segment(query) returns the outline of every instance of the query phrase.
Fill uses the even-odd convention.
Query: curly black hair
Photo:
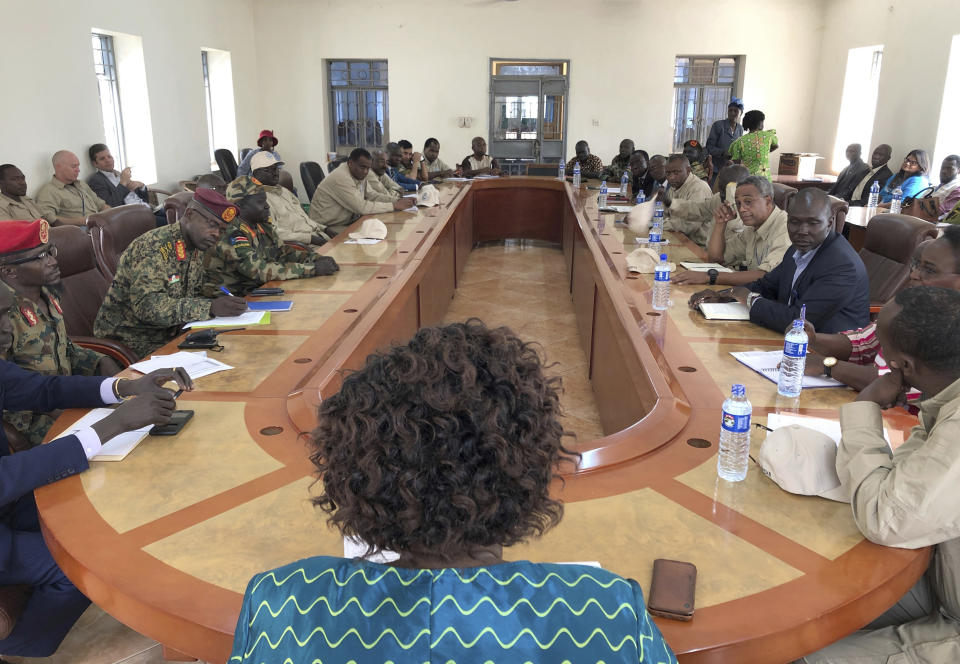
[[[346,376],[339,392],[325,400],[319,408],[319,423],[311,436],[312,457],[323,491],[312,501],[345,536],[358,536],[376,550],[427,552],[445,558],[492,545],[509,546],[534,535],[539,536],[562,519],[563,505],[548,494],[556,467],[580,456],[564,447],[559,404],[560,377],[545,377],[543,361],[533,344],[523,342],[506,327],[491,329],[475,318],[462,323],[421,329],[409,343],[370,355],[363,368]]]

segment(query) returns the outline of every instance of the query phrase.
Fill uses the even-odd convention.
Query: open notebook
[[[731,352],[730,354],[739,361],[773,382],[778,382],[779,374],[779,365],[783,354],[781,350],[774,351],[753,351]],[[804,376],[802,386],[804,388],[835,387],[843,387],[843,383],[832,378],[813,376]]]

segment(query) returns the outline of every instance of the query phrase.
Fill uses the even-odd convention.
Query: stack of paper
[[[194,352],[181,351],[166,355],[154,355],[148,360],[143,360],[133,364],[129,367],[144,374],[160,369],[182,367],[193,380],[215,373],[235,368],[218,360],[208,357],[206,351]]]
[[[270,317],[269,312],[257,311],[248,311],[238,316],[228,317],[219,317],[212,319],[201,321],[195,321],[184,325],[184,329],[195,328],[222,327],[241,327],[249,325],[266,324],[270,324]]]
[[[706,272],[711,269],[715,269],[719,272],[733,272],[733,270],[720,264],[716,263],[681,262],[680,265],[687,270],[699,272]]]
[[[126,457],[141,441],[147,434],[153,425],[148,425],[140,429],[120,434],[104,443],[101,449],[91,460],[98,461],[119,461]],[[64,432],[64,436],[75,433],[79,430],[90,427],[111,414],[114,410],[107,408],[98,408],[92,410]]]
[[[733,352],[729,353],[740,362],[759,373],[772,382],[777,383],[779,376],[779,366],[783,354],[781,350],[774,351],[753,351]],[[845,384],[832,378],[816,376],[804,376],[802,386],[804,388],[833,387],[841,387]]]
[[[839,445],[841,438],[841,427],[839,421],[800,415],[793,415],[781,413],[770,413],[767,417],[767,424],[768,428],[775,430],[781,427],[795,424],[821,432],[831,438]],[[890,432],[884,427],[884,437],[889,445],[891,441]]]

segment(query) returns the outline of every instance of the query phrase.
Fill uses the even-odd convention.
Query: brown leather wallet
[[[674,620],[689,621],[693,619],[697,569],[692,563],[665,559],[656,559],[654,563],[648,605],[649,612],[654,615]]]

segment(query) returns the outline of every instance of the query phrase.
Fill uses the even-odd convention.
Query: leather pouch
[[[654,562],[648,605],[648,609],[651,614],[665,618],[683,621],[689,621],[693,619],[697,570],[693,563],[657,558]]]

